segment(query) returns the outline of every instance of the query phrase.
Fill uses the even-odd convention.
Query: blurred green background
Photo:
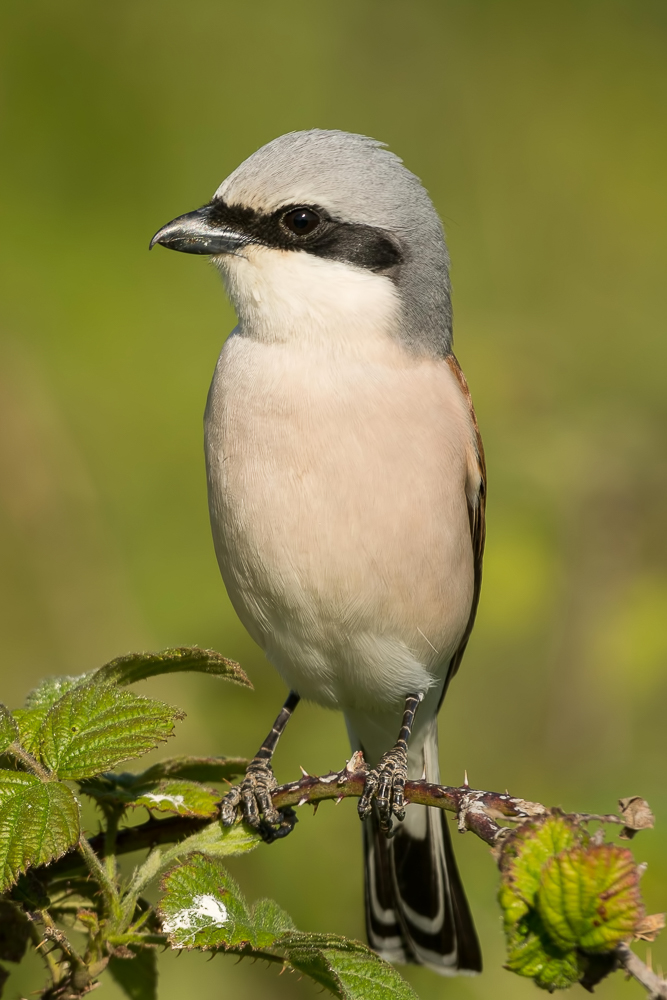
[[[282,684],[238,624],[220,581],[209,534],[202,446],[201,414],[216,356],[235,320],[214,271],[200,259],[146,248],[162,223],[205,202],[226,174],[261,144],[288,130],[317,126],[359,131],[385,140],[425,182],[445,222],[453,263],[456,349],[472,388],[487,450],[490,483],[486,572],[478,625],[441,719],[443,780],[458,783],[466,767],[473,783],[573,809],[612,810],[619,795],[643,794],[655,809],[659,827],[636,840],[636,857],[650,863],[643,883],[650,912],[667,907],[666,699],[667,695],[667,483],[666,192],[667,5],[661,0],[362,2],[115,0],[114,4],[5,0],[0,15],[2,81],[0,389],[0,630],[3,654],[1,699],[12,705],[44,674],[84,671],[128,650],[190,643],[213,647],[241,661],[257,686],[254,694],[196,677],[151,681],[151,689],[189,712],[168,752],[253,753],[283,698]],[[303,814],[294,836],[233,865],[249,897],[274,896],[302,927],[363,936],[360,832],[352,802]],[[486,970],[480,978],[445,981],[419,968],[407,974],[423,998],[528,998],[535,987],[502,970],[503,944],[495,899],[496,873],[487,849],[470,835],[455,842],[484,945]],[[261,966],[164,954],[160,998],[315,997],[315,987]],[[342,718],[308,705],[300,707],[276,758],[279,779],[340,766],[348,753]],[[599,988],[601,998],[640,996],[640,989],[616,977]],[[38,962],[12,979],[14,997],[40,984]],[[667,938],[653,946],[654,961],[667,966]]]

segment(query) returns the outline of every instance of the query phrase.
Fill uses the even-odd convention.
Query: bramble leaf
[[[269,947],[277,938],[286,933],[297,931],[291,918],[275,901],[268,899],[261,899],[255,903],[252,909],[252,920],[255,932],[255,945],[259,948]]]
[[[80,785],[81,792],[101,802],[133,805],[137,797],[147,791],[163,790],[164,782],[185,781],[186,785],[202,788],[199,782],[207,781],[221,783],[236,775],[244,774],[248,764],[246,758],[200,757],[183,756],[171,758],[159,762],[140,774],[128,773],[103,773],[82,781]],[[219,801],[220,794],[207,787],[207,791]],[[155,799],[141,804],[155,808]],[[215,815],[208,810],[205,814],[195,811],[194,815]],[[162,811],[169,811],[164,803]]]
[[[163,881],[164,894],[158,908],[163,930],[168,936],[173,948],[223,948],[247,943],[253,946],[255,937],[253,923],[238,886],[218,861],[196,854],[167,873]]]
[[[163,778],[186,779],[198,782],[224,782],[236,776],[244,775],[250,762],[245,758],[183,756],[170,758],[160,761],[139,775],[131,775],[134,784],[141,784],[159,780]]]
[[[37,735],[48,709],[44,708],[34,710],[18,709],[14,710],[13,715],[19,730],[19,742],[23,748],[34,756],[38,756],[38,747],[39,743]]]
[[[66,675],[49,677],[41,681],[37,687],[30,691],[25,700],[25,709],[30,710],[42,709],[47,710],[53,706],[62,696],[73,688],[84,683],[91,677],[90,673],[75,676]]]
[[[233,950],[260,957],[268,951],[278,957],[282,955],[290,966],[306,974],[342,1000],[416,1000],[416,994],[391,966],[361,943],[333,935],[306,934],[296,931],[290,918],[277,904],[269,900],[259,900],[250,914],[237,885],[219,862],[197,855],[170,871],[163,881],[164,896],[158,907],[162,920],[162,927],[174,948],[191,948]]]
[[[525,823],[507,839],[500,860],[502,882],[499,892],[508,950],[507,969],[533,979],[538,986],[551,991],[566,988],[578,982],[590,990],[615,968],[614,952],[615,946],[638,932],[644,912],[638,885],[639,872],[629,851],[611,844],[592,844],[589,834],[569,817],[552,812],[545,820]]]
[[[111,802],[125,805],[132,808],[142,806],[155,811],[187,816],[212,817],[216,815],[220,794],[214,790],[195,782],[182,780],[178,781],[167,780],[143,783],[138,785],[131,784],[128,788],[108,783],[102,778],[81,784],[81,791],[100,802]]]
[[[569,948],[564,951],[555,946],[549,937],[539,916],[535,911],[531,910],[508,937],[506,969],[527,978],[532,978],[538,987],[549,990],[568,988],[579,981],[581,974],[576,950]]]
[[[308,975],[342,1000],[417,1000],[417,995],[393,967],[360,942],[333,935],[301,934],[286,934],[275,941],[274,947],[284,951],[290,966]]]
[[[112,977],[130,1000],[157,1000],[157,961],[155,949],[144,947],[138,951],[134,958],[127,958],[111,957],[108,968]]]
[[[632,937],[636,926],[644,914],[639,888],[639,872],[630,851],[611,844],[583,848],[577,848],[561,853],[547,862],[542,871],[542,883],[537,898],[537,908],[550,938],[562,949],[577,948],[594,953],[612,950],[619,943]]]
[[[117,658],[97,670],[92,676],[96,684],[109,682],[124,686],[152,676],[176,672],[201,672],[222,678],[252,689],[252,684],[238,663],[224,657],[215,651],[196,647],[176,647],[157,652],[131,653]]]
[[[0,753],[4,752],[10,744],[17,740],[19,736],[19,728],[17,723],[13,716],[5,706],[0,703]]]
[[[191,854],[200,853],[212,858],[218,858],[243,854],[253,850],[262,842],[260,834],[246,824],[238,823],[231,827],[225,827],[220,820],[206,825],[202,830],[186,838],[164,852],[163,859],[164,864]]]
[[[501,860],[502,881],[500,901],[504,914],[506,928],[515,923],[534,905],[536,895],[540,887],[542,869],[547,860],[575,843],[577,832],[563,816],[552,815],[543,820],[524,823],[506,841]]]
[[[52,706],[56,704],[64,694],[76,687],[86,683],[91,674],[85,674],[76,676],[65,675],[46,678],[28,694],[25,700],[25,708],[13,711],[19,727],[19,740],[24,749],[35,756],[39,756],[39,732],[45,717]]]
[[[8,889],[29,866],[48,862],[59,857],[78,842],[79,835],[79,806],[68,786],[55,782],[43,782],[36,776],[22,772],[0,771],[0,892]]]
[[[171,735],[175,721],[183,717],[183,713],[161,702],[140,697],[109,684],[88,683],[71,689],[55,703],[45,716],[36,737],[42,761],[63,779],[74,779],[87,777],[109,769],[121,761],[144,754]]]

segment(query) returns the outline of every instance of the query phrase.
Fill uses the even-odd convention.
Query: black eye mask
[[[213,200],[206,209],[211,226],[234,231],[247,238],[247,243],[287,250],[300,250],[322,258],[340,261],[378,273],[387,273],[402,263],[404,255],[396,239],[385,231],[375,227],[335,220],[319,206],[285,206],[275,213],[267,214],[243,207],[227,205],[223,200]]]

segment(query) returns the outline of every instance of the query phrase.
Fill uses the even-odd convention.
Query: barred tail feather
[[[369,944],[385,959],[392,962],[422,964],[443,975],[473,974],[481,971],[482,963],[479,943],[454,857],[447,820],[443,811],[410,804],[406,817],[393,838],[387,839],[381,831],[374,813],[364,824],[366,921]],[[423,753],[423,763],[429,780],[438,780],[437,757],[437,733],[434,727],[427,737]]]

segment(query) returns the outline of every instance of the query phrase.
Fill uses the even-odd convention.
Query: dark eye
[[[320,223],[320,217],[314,212],[306,208],[300,208],[287,213],[283,218],[283,222],[288,229],[293,233],[299,236],[307,235],[313,231]]]

